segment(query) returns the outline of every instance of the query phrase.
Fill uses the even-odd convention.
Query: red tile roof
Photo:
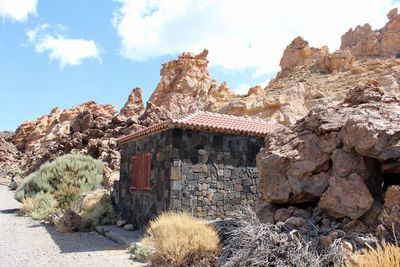
[[[143,136],[166,129],[176,128],[197,130],[201,131],[205,131],[235,135],[244,135],[258,137],[262,137],[269,133],[277,130],[282,126],[277,123],[256,118],[241,117],[237,116],[201,111],[197,111],[175,119],[171,119],[161,123],[154,125],[142,130],[140,130],[130,135],[123,137],[118,140],[118,143],[122,144]]]

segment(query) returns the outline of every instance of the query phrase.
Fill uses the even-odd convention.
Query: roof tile
[[[138,131],[130,135],[123,137],[118,140],[120,144],[128,142],[140,137],[165,129],[175,128],[192,129],[216,132],[235,135],[245,135],[258,137],[262,137],[269,133],[276,131],[282,127],[280,124],[271,121],[267,121],[257,118],[251,118],[201,111],[197,111],[178,118],[169,120]]]

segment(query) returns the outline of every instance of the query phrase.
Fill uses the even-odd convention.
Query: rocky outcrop
[[[125,116],[123,117],[128,118],[135,117],[136,118],[140,116],[144,111],[144,107],[142,97],[142,89],[140,88],[134,88],[132,92],[129,96],[127,101],[124,106],[119,112],[119,116]]]
[[[6,172],[15,173],[19,171],[18,169],[25,164],[25,155],[19,151],[18,151],[16,147],[11,141],[13,134],[12,132],[0,132],[0,167],[1,171]]]
[[[91,121],[85,121],[87,127],[89,123],[94,123],[94,119],[100,118],[95,123],[101,123],[100,120],[111,119],[116,112],[116,109],[111,105],[102,105],[98,104],[93,101],[89,101],[76,107],[62,111],[58,108],[54,108],[49,115],[45,115],[36,120],[27,121],[18,127],[13,138],[13,143],[17,145],[20,150],[29,152],[44,148],[53,142],[57,142],[61,136],[65,136],[70,134],[70,128],[74,122],[73,121],[84,112],[88,112],[93,115]],[[86,119],[90,119],[87,116]]]
[[[372,30],[372,27],[368,23],[363,26],[358,26],[353,30],[352,28],[342,36],[341,49],[349,48],[355,57],[400,57],[400,16],[397,9],[397,7],[389,12],[387,16],[389,20],[384,27],[378,30]]]
[[[57,108],[53,109],[49,115],[45,115],[38,119],[26,122],[19,127],[11,140],[26,157],[26,166],[21,166],[29,173],[34,171],[46,161],[51,160],[63,154],[78,151],[81,153],[88,154],[97,159],[102,160],[105,164],[104,172],[111,186],[113,180],[118,178],[120,159],[119,149],[116,140],[118,138],[136,131],[152,124],[166,119],[166,116],[162,115],[160,109],[150,108],[145,112],[144,111],[140,88],[135,88],[129,96],[127,102],[121,110],[119,114],[116,114],[117,110],[111,105],[103,105],[90,101],[76,107],[62,111]]]
[[[287,128],[266,137],[265,149],[258,154],[258,165],[260,172],[260,189],[263,195],[263,199],[269,203],[286,204],[306,203],[312,201],[318,201],[320,206],[332,216],[337,218],[346,217],[357,220],[371,208],[374,197],[378,198],[387,185],[400,183],[395,177],[400,177],[400,164],[398,160],[400,153],[398,146],[400,139],[400,101],[393,97],[386,95],[382,89],[372,84],[368,84],[362,87],[356,87],[349,92],[342,104],[324,107],[320,106],[316,107],[303,119],[297,122],[292,129]]]
[[[292,41],[290,45],[287,46],[280,61],[280,65],[282,70],[287,70],[299,65],[304,65],[307,59],[311,57],[311,50],[309,46],[308,42],[301,37],[299,36]]]
[[[197,55],[185,52],[176,60],[163,64],[160,72],[161,80],[149,100],[154,106],[161,107],[168,111],[173,116],[179,115],[193,111],[200,110],[205,110],[210,105],[218,103],[220,101],[228,100],[236,95],[228,89],[225,84],[220,84],[211,78],[208,72],[208,62],[207,57],[209,51],[205,50]]]

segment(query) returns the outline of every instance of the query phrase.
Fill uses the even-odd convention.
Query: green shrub
[[[69,209],[73,207],[78,201],[80,198],[80,192],[79,188],[71,186],[67,186],[69,187],[62,188],[61,190],[54,193],[54,196],[57,201],[57,207],[63,210]]]
[[[51,194],[48,194],[40,193],[31,198],[27,198],[23,200],[22,204],[23,204],[21,209],[22,213],[23,213],[30,216],[34,219],[42,220],[47,219],[50,215],[56,211],[56,208],[57,202]]]
[[[137,244],[133,243],[132,243],[128,249],[129,253],[131,253],[134,259],[135,259],[142,262],[148,262],[153,254],[153,251],[149,248],[145,246],[138,246]]]
[[[87,229],[91,229],[98,225],[102,225],[111,224],[115,221],[115,216],[112,204],[111,203],[110,194],[107,190],[101,189],[103,190],[99,190],[91,192],[82,198],[78,212],[82,218],[82,227]]]
[[[60,157],[51,162],[45,163],[35,172],[26,177],[14,197],[21,202],[24,198],[33,197],[40,192],[47,193],[53,193],[68,187],[74,187],[79,188],[80,192],[86,192],[94,189],[95,187],[103,182],[103,163],[88,156],[77,154],[69,154]]]

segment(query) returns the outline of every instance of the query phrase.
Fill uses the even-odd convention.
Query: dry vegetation
[[[305,267],[318,266],[327,266],[334,263],[336,267],[344,263],[344,253],[341,244],[341,240],[339,239],[331,245],[327,251],[322,251],[314,244],[308,241],[306,237],[302,237],[295,231],[289,231],[282,226],[266,223],[261,223],[256,216],[250,209],[246,209],[242,214],[237,215],[234,222],[238,224],[238,227],[230,232],[227,242],[220,254],[219,265],[227,267],[253,266],[274,266],[278,267],[295,266]]]
[[[365,251],[357,252],[352,258],[350,266],[355,267],[383,267],[381,266],[390,267],[400,267],[400,248],[396,245],[391,244],[384,242],[382,244],[378,244],[376,249],[371,248]]]
[[[214,228],[187,214],[183,213],[175,213],[169,212],[161,215],[151,222],[146,232],[148,236],[143,240],[143,244],[154,248],[155,252],[150,258],[151,263],[156,266],[214,266],[219,249],[219,239],[218,234]]]
[[[56,211],[56,208],[57,202],[51,194],[38,193],[34,197],[30,198],[23,199],[22,203],[21,212],[22,214],[30,216],[34,219],[47,219],[52,213]]]

